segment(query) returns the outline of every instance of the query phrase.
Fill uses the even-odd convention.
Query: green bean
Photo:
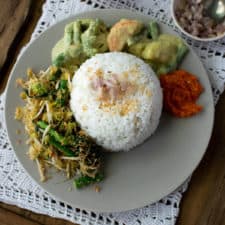
[[[104,175],[100,173],[98,173],[94,178],[84,175],[83,175],[80,177],[74,180],[74,186],[75,184],[76,188],[80,189],[78,188],[82,188],[89,185],[93,183],[102,181],[104,177]]]
[[[182,60],[186,54],[189,50],[187,46],[184,44],[182,45],[180,45],[177,52],[177,64],[180,64]]]
[[[59,107],[66,105],[67,101],[68,103],[69,97],[69,90],[67,84],[68,83],[67,80],[60,80],[59,85],[59,87],[57,93],[56,101],[55,101],[57,106],[61,106]]]
[[[77,22],[76,20],[73,24],[73,41],[75,45],[76,43],[76,45],[81,43],[81,24],[79,20]]]
[[[55,81],[59,78],[62,73],[62,70],[58,68],[55,73],[50,74],[50,78],[48,79],[51,81]]]
[[[149,23],[148,30],[149,34],[153,40],[156,40],[159,36],[160,33],[158,24],[154,21],[150,21]]]
[[[71,157],[76,156],[75,152],[74,152],[69,148],[65,146],[63,146],[59,143],[54,140],[54,138],[50,137],[49,140],[49,144],[50,144],[61,152],[66,156]]]
[[[73,38],[74,32],[73,27],[73,23],[71,23],[67,25],[66,24],[64,36],[64,41],[65,47],[69,47],[72,43],[73,45]]]
[[[57,149],[63,153],[64,153],[65,156],[75,156],[75,153],[69,148],[63,145],[66,141],[65,138],[56,131],[54,129],[50,128],[49,133],[50,137],[49,140],[49,144],[50,144]],[[48,124],[43,121],[38,121],[37,124],[41,129],[46,129],[48,125]]]
[[[59,85],[59,89],[67,89],[68,88],[67,85],[67,80],[60,80]]]
[[[188,47],[187,46],[183,44],[178,47],[177,53],[177,57],[173,60],[171,60],[169,64],[165,65],[162,65],[158,67],[157,72],[158,75],[165,74],[166,74],[177,69],[178,66],[181,62],[185,55],[188,51]]]
[[[63,145],[66,145],[67,143],[66,138],[61,135],[55,130],[52,128],[50,128],[48,132],[50,136],[54,138],[56,141]],[[41,128],[42,129],[46,129],[48,125],[48,124],[43,121],[38,121],[37,124],[37,126]]]

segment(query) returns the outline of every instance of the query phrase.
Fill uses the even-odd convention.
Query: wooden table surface
[[[193,175],[188,189],[183,198],[180,206],[181,210],[176,225],[225,225],[225,94],[223,94],[220,99],[216,107],[215,122],[213,133],[208,149],[203,159]],[[16,39],[13,44],[13,50],[10,51],[8,59],[1,72],[0,89],[1,93],[3,91],[12,67],[15,62],[20,50],[29,40],[37,22],[42,12],[42,6],[45,0],[33,0],[32,3],[30,13],[27,20],[21,29]],[[48,216],[37,214],[30,211],[19,208],[15,206],[0,203],[0,225],[72,225],[72,223],[64,220],[52,218]]]

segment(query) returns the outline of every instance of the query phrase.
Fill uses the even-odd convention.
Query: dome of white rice
[[[99,54],[84,62],[81,66],[73,78],[70,105],[76,120],[80,125],[97,143],[107,150],[116,151],[122,150],[127,151],[141,143],[146,139],[151,136],[158,126],[162,108],[162,92],[159,81],[152,69],[142,60],[130,54],[118,52]]]

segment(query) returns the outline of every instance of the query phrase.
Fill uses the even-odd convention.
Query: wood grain
[[[188,189],[183,198],[181,204],[181,210],[176,225],[225,225],[225,93],[221,97],[219,102],[216,107],[215,125],[212,137],[206,153],[198,168],[194,173]],[[15,206],[0,203],[0,225],[75,225],[72,223],[64,220],[58,219],[43,215],[37,214],[27,210],[25,210]],[[16,38],[13,45],[13,51],[9,51],[9,56],[1,72],[2,79],[0,85],[1,92],[5,86],[7,78],[15,62],[17,56],[21,48],[28,42],[36,24],[41,14],[41,10],[44,0],[32,0],[31,9],[27,21],[23,26]],[[2,12],[1,8],[0,15]]]
[[[10,221],[9,222],[8,224],[6,222],[6,225],[17,225],[17,224],[14,224],[13,221],[18,221],[18,224],[19,225],[79,225],[68,221],[51,217],[49,216],[44,215],[31,212],[32,211],[27,210],[14,206],[3,203],[0,203],[0,224],[3,225],[1,221],[6,220]],[[32,222],[35,224],[30,224],[30,222]],[[8,214],[5,213],[8,212]],[[8,216],[9,214],[10,216],[10,217]]]
[[[0,18],[1,23],[0,24],[0,47],[1,51],[0,58],[0,70],[3,65],[6,59],[9,50],[13,41],[22,25],[26,18],[30,7],[30,0],[0,0],[0,5],[1,9]]]
[[[31,35],[33,32],[37,22],[40,17],[42,13],[42,6],[45,1],[46,0],[31,0],[31,2],[30,9],[25,22],[22,26],[20,30],[17,34],[15,39],[12,44],[10,49],[9,50],[7,59],[4,65],[1,69],[0,78],[0,93],[2,93],[3,92],[7,82],[9,76],[13,66],[15,63],[18,55],[20,51],[25,44],[29,42]],[[0,14],[3,12],[1,8],[0,13]],[[4,2],[4,3],[8,1],[0,0]],[[1,7],[2,3],[0,6]]]
[[[194,173],[190,183],[189,187],[182,200],[181,205],[181,209],[177,225],[225,225],[225,92],[221,97],[216,107],[215,123],[211,140],[206,153],[198,168]]]
[[[2,208],[0,208],[0,217],[1,225],[13,225],[11,224],[16,225],[39,225],[39,223],[34,222],[23,217],[15,214],[14,212],[11,212]],[[13,223],[11,222],[14,221]]]

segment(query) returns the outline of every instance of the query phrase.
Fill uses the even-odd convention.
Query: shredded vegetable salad
[[[48,178],[47,173],[47,167],[52,166],[66,174],[67,178],[74,178],[74,183],[77,188],[80,188],[99,181],[103,180],[102,167],[102,158],[100,148],[94,142],[79,126],[76,122],[70,109],[69,105],[72,75],[67,69],[51,66],[45,71],[40,71],[37,75],[29,68],[27,72],[27,80],[19,79],[17,80],[17,84],[23,88],[23,92],[21,93],[21,97],[25,102],[25,106],[16,108],[15,118],[22,121],[25,125],[25,129],[29,136],[27,143],[30,146],[28,152],[30,159],[36,161],[41,181],[44,181]]]

